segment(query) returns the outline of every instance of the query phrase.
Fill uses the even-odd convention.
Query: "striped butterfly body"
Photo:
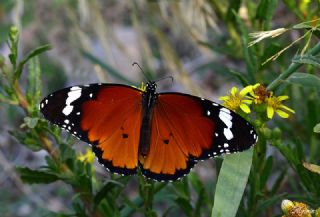
[[[194,96],[181,93],[156,93],[156,82],[148,82],[145,91],[132,87],[120,84],[93,84],[81,86],[75,86],[59,90],[51,94],[42,100],[40,104],[40,109],[45,118],[52,123],[66,130],[81,140],[90,144],[100,163],[111,172],[126,175],[136,174],[138,167],[145,177],[161,181],[167,181],[176,180],[189,173],[191,168],[199,161],[224,154],[233,153],[247,150],[257,142],[257,135],[252,125],[232,111],[214,102]]]

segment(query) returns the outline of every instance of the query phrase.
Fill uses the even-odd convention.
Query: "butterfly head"
[[[156,91],[157,85],[155,81],[149,81],[148,83],[147,81],[146,87],[146,91],[150,93],[151,92],[155,93],[154,92]]]

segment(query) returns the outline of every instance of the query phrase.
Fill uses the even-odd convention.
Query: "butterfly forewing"
[[[142,91],[125,85],[105,84],[92,84],[87,86],[74,86],[60,90],[51,94],[40,103],[40,109],[46,119],[71,133],[80,139],[92,145],[93,150],[97,156],[99,161],[110,171],[122,174],[135,174],[138,163],[138,154],[139,134],[141,119],[141,101]]]
[[[160,181],[167,180],[175,180],[188,173],[197,161],[224,154],[232,153],[245,150],[254,145],[257,139],[256,133],[251,125],[237,114],[222,106],[208,100],[185,94],[175,93],[165,93],[159,95],[155,104],[154,109],[151,130],[151,140],[149,153],[143,161],[140,161],[142,171],[144,175]]]

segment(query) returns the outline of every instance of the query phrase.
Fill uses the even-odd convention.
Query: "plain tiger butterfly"
[[[56,91],[42,100],[40,104],[40,109],[46,119],[71,133],[81,140],[90,144],[100,163],[110,171],[118,174],[127,175],[136,174],[138,167],[145,177],[161,181],[176,180],[189,173],[191,169],[198,161],[225,154],[244,151],[254,145],[257,141],[257,134],[251,124],[234,112],[212,101],[186,94],[170,92],[164,93],[156,93],[156,82],[148,82],[144,90],[120,84],[93,84],[81,86],[74,86]]]

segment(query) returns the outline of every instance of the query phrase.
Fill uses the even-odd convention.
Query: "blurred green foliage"
[[[302,201],[314,208],[320,207],[320,175],[303,167],[303,161],[320,165],[319,131],[320,111],[319,90],[320,86],[319,61],[320,2],[303,0],[216,1],[212,0],[177,1],[149,1],[145,0],[121,1],[9,1],[2,0],[0,4],[0,41],[1,45],[0,70],[0,95],[2,122],[8,128],[1,128],[3,136],[11,135],[15,139],[14,147],[0,143],[1,167],[8,167],[8,159],[16,154],[9,152],[25,147],[31,152],[46,151],[42,164],[33,169],[27,162],[16,166],[15,170],[4,170],[26,196],[13,192],[10,198],[7,189],[0,189],[1,212],[6,216],[24,216],[16,211],[23,202],[33,204],[34,212],[30,216],[190,216],[279,216],[280,200],[287,198]],[[274,119],[270,121],[257,115],[250,118],[259,133],[259,142],[251,152],[228,156],[224,161],[220,158],[211,161],[207,170],[214,170],[212,177],[204,178],[196,172],[192,172],[180,181],[172,183],[159,183],[145,179],[141,176],[123,177],[101,174],[93,164],[79,160],[79,154],[74,139],[64,134],[57,127],[49,125],[39,114],[38,104],[42,96],[69,83],[79,82],[86,83],[88,79],[136,84],[143,78],[126,72],[122,65],[129,65],[138,59],[152,79],[166,74],[173,75],[176,83],[190,93],[204,95],[222,87],[230,82],[239,86],[261,83],[278,95],[290,95],[290,106],[297,112],[288,119]],[[64,193],[55,196],[67,206],[60,211],[43,208],[38,204],[49,205],[32,198],[38,194],[27,187],[31,184],[44,184],[39,187],[46,189],[53,184]],[[250,47],[251,40],[249,33],[267,31],[285,27],[284,33],[267,37]],[[127,28],[134,33],[136,39],[131,45],[119,37],[128,35]],[[118,25],[124,29],[120,34],[116,33]],[[140,51],[131,53],[132,44]],[[224,194],[232,189],[234,196]],[[18,174],[20,178],[16,178],[8,172]],[[26,185],[18,185],[20,179]],[[242,170],[236,175],[234,170]]]

